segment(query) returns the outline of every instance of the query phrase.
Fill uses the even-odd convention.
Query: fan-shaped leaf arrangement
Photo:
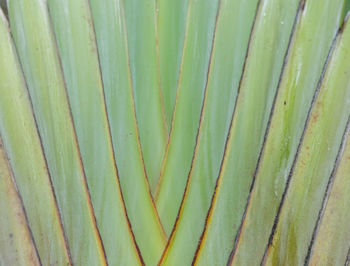
[[[0,265],[210,265],[345,265],[350,261],[350,23],[344,16],[350,2],[342,0],[85,0],[7,0],[8,20],[1,11],[0,31]]]

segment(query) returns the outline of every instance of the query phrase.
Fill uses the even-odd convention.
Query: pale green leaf
[[[350,201],[350,173],[350,135],[348,131],[342,147],[341,154],[336,165],[331,181],[329,191],[327,192],[325,206],[322,212],[319,224],[316,229],[315,235],[316,234],[311,253],[311,257],[309,260],[309,265],[342,265],[347,254],[350,244],[350,226],[349,222],[350,218],[350,210],[347,205]]]
[[[57,263],[61,265],[70,265],[69,252],[66,245],[63,232],[59,213],[49,174],[47,168],[36,126],[28,93],[21,69],[5,18],[1,12],[0,27],[0,118],[0,129],[6,151],[14,173],[16,185],[24,205],[29,225],[42,263],[47,265]],[[2,216],[1,217],[2,224],[0,227],[6,230],[6,226],[12,226],[16,224],[16,220],[10,221],[6,219],[6,211],[1,207]],[[1,199],[7,208],[6,200],[11,200],[1,194]],[[8,191],[14,195],[9,183],[2,183],[8,187]],[[19,218],[23,221],[23,215],[19,209]],[[10,211],[16,211],[15,207],[10,209]],[[28,242],[25,236],[22,241]],[[5,176],[2,182],[7,182]]]
[[[198,134],[190,172],[186,174],[184,178],[188,178],[186,191],[183,197],[182,205],[167,249],[164,258],[164,264],[189,264],[192,260],[205,223],[206,214],[209,208],[219,170],[232,115],[236,100],[237,92],[246,56],[249,39],[256,12],[258,1],[252,0],[243,2],[230,0],[221,2],[216,26],[209,71],[207,75],[207,81]],[[181,257],[175,255],[182,253]],[[215,257],[211,256],[215,262]]]
[[[45,0],[9,0],[9,6],[10,24],[25,76],[33,106],[36,119],[55,193],[57,197],[58,206],[62,214],[62,222],[67,238],[73,262],[78,262],[83,265],[106,265],[105,256],[100,237],[97,227],[83,168],[67,97],[64,79],[48,14],[48,9]]]
[[[170,137],[162,168],[161,174],[155,197],[156,204],[158,212],[166,233],[169,235],[174,224],[186,183],[187,175],[190,169],[191,161],[196,139],[196,134],[198,130],[202,104],[206,85],[206,76],[208,71],[218,7],[218,0],[199,0],[189,2],[186,34],[177,91],[175,107],[171,128]]]
[[[0,202],[0,207],[2,214],[0,221],[0,265],[40,265],[40,261],[31,234],[20,197],[16,189],[16,185],[14,182],[14,177],[7,156],[4,149],[1,137],[0,138],[0,193],[1,197]]]
[[[219,177],[218,186],[211,210],[207,218],[207,224],[203,234],[203,238],[198,249],[196,261],[198,265],[206,264],[221,265],[226,263],[234,242],[234,236],[237,230],[237,225],[243,214],[245,200],[258,158],[273,101],[277,88],[289,42],[298,8],[299,0],[292,1],[274,0],[261,0],[252,33],[244,71],[240,85],[236,109],[233,118],[225,157],[221,167],[221,174],[217,173],[215,178]],[[220,206],[224,201],[224,206]]]
[[[168,138],[168,131],[167,129],[160,83],[159,69],[157,57],[156,42],[156,1],[152,0],[123,0],[124,4],[128,43],[128,49],[130,57],[130,65],[134,96],[137,121],[144,162],[152,193],[154,191],[161,171],[161,164],[165,151]]]
[[[170,129],[175,102],[178,81],[180,70],[181,61],[184,44],[185,33],[188,10],[189,0],[178,0],[174,1],[164,0],[158,0],[156,9],[157,13],[157,33],[159,61],[160,85],[162,90],[165,114],[168,129]]]
[[[83,164],[97,221],[107,258],[108,264],[133,265],[141,263],[127,218],[117,172],[105,102],[105,94],[99,67],[99,61],[92,17],[88,0],[67,1],[63,0],[49,0],[48,4],[58,45],[72,113]],[[147,199],[152,211],[152,202],[148,194],[140,199],[134,197],[134,191],[127,189],[123,192],[126,197],[126,206],[132,205],[141,200],[145,210]],[[135,220],[133,212],[129,212],[134,230],[136,229],[146,231],[149,217]],[[129,199],[132,194],[133,202]]]
[[[246,261],[252,264],[260,263],[265,250],[286,182],[295,157],[300,139],[303,131],[309,108],[316,90],[331,44],[341,22],[343,0],[325,0],[321,2],[317,0],[310,0],[305,2],[301,1],[301,8],[292,42],[287,57],[287,61],[281,79],[267,137],[257,171],[252,170],[255,180],[248,202],[246,208],[246,214],[243,221],[237,219],[235,223],[237,227],[241,224],[242,228],[236,235],[236,241],[232,264],[238,265]],[[252,252],[257,255],[251,257]]]
[[[118,171],[122,186],[128,213],[136,239],[146,264],[155,265],[160,257],[165,245],[165,237],[160,226],[155,209],[151,200],[141,153],[136,120],[131,79],[128,58],[125,26],[123,6],[123,2],[119,0],[92,0],[91,2],[99,53],[107,107]]]

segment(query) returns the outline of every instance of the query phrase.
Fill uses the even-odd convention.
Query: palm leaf
[[[218,178],[217,186],[208,215],[206,227],[202,234],[202,241],[198,250],[198,263],[204,260],[214,261],[216,260],[227,261],[239,223],[244,211],[245,203],[244,199],[248,197],[249,189],[264,139],[270,112],[278,86],[281,73],[284,67],[285,56],[290,42],[288,37],[294,34],[294,22],[297,15],[299,1],[262,1],[260,3],[250,41],[250,45],[247,56],[246,64],[240,85],[236,109],[233,115],[226,149]],[[216,243],[217,251],[221,249],[225,250],[225,256],[219,257],[215,255],[210,259],[208,250],[210,243]],[[220,228],[225,228],[227,235],[215,235]],[[216,214],[224,215],[225,219],[218,220]],[[250,78],[257,73],[259,74],[258,78]],[[276,35],[275,32],[283,32],[283,34]],[[271,36],[265,33],[271,31]],[[260,49],[266,46],[270,49]],[[240,153],[233,152],[241,149]],[[229,193],[228,189],[234,192]]]
[[[136,113],[140,139],[144,161],[151,189],[154,192],[161,169],[161,162],[165,152],[168,135],[162,95],[162,91],[160,87],[160,80],[156,44],[156,1],[149,1],[129,0],[124,2],[124,5],[129,56],[129,61],[133,85],[134,96]]]
[[[21,199],[17,193],[13,175],[7,156],[3,148],[2,140],[0,138],[0,191],[4,198],[0,203],[1,208],[4,212],[5,218],[0,220],[0,235],[2,236],[0,239],[0,247],[2,251],[0,258],[2,262],[9,265],[13,263],[20,265],[29,264],[36,265],[40,265],[40,263],[36,248],[31,235],[30,229],[27,224],[27,219],[23,208]]]
[[[350,113],[350,77],[347,72],[338,69],[347,69],[349,62],[346,55],[349,55],[349,39],[350,32],[349,27],[345,27],[344,32],[340,32],[336,41],[334,51],[329,63],[310,113],[300,149],[284,193],[275,223],[277,228],[272,232],[272,238],[266,254],[266,263],[270,265],[285,263],[296,264],[303,263],[317,218],[318,212],[322,206],[322,200],[326,190],[327,184],[333,168]],[[290,248],[281,250],[281,242],[286,243]],[[282,228],[290,224],[289,228]],[[302,233],[297,232],[302,228]]]
[[[189,264],[192,259],[203,228],[206,214],[210,204],[211,196],[214,190],[216,178],[220,168],[220,164],[225,145],[225,140],[229,130],[231,117],[235,107],[235,101],[245,59],[251,29],[258,0],[244,2],[226,1],[221,2],[218,13],[208,73],[199,127],[196,140],[196,144],[188,174],[186,188],[184,193],[180,210],[163,258],[163,264]],[[221,119],[214,119],[213,115],[221,117]],[[190,216],[193,223],[187,223]],[[181,251],[182,257],[176,255]],[[232,10],[238,12],[232,15]],[[201,182],[200,186],[194,185]],[[241,55],[238,59],[236,54]],[[183,249],[184,245],[188,248]],[[240,25],[244,25],[243,29]]]
[[[72,113],[83,164],[91,196],[94,211],[109,264],[123,264],[130,261],[135,265],[139,260],[135,244],[126,213],[119,183],[117,170],[115,162],[108,116],[105,101],[104,89],[99,67],[99,61],[89,2],[84,0],[80,1],[48,1],[50,13],[55,31]],[[136,231],[139,235],[139,227],[143,227],[142,223],[135,224],[134,216],[130,210],[129,215]],[[128,194],[124,193],[127,205],[137,202],[137,198],[131,203]],[[147,194],[142,200],[144,206],[148,196]],[[117,253],[125,254],[122,259]],[[71,42],[64,42],[67,38]],[[147,221],[146,218],[138,221]],[[66,28],[67,22],[70,27]],[[152,254],[150,250],[147,254]]]
[[[177,85],[175,106],[171,124],[169,140],[155,197],[157,209],[167,235],[169,235],[174,224],[181,199],[186,183],[186,177],[191,165],[191,159],[196,139],[196,135],[199,124],[201,109],[206,83],[206,76],[208,71],[218,10],[218,0],[189,1],[186,29],[183,52],[180,72]],[[197,62],[194,66],[189,62]]]
[[[327,192],[324,197],[323,206],[319,214],[317,225],[315,226],[313,234],[313,242],[310,247],[308,257],[310,265],[316,265],[322,262],[332,265],[338,265],[343,264],[348,252],[350,240],[349,231],[349,209],[345,207],[349,201],[348,199],[349,183],[349,169],[350,148],[349,127],[343,141],[342,146],[339,153],[336,164],[328,183]]]
[[[320,6],[318,1],[308,1],[301,8],[292,42],[287,57],[287,62],[284,69],[279,87],[273,114],[270,120],[270,127],[266,141],[255,176],[255,183],[248,202],[245,218],[241,223],[242,227],[238,233],[236,246],[233,252],[233,261],[239,263],[250,258],[253,264],[256,260],[260,260],[263,254],[283,192],[286,183],[292,166],[311,103],[317,87],[317,83],[322,73],[322,67],[325,63],[333,39],[340,25],[341,9],[344,1],[326,1]],[[328,13],[334,12],[332,19],[326,20],[321,19],[320,12]],[[257,258],[250,257],[251,247],[258,254]],[[261,246],[256,242],[257,238],[261,242]],[[254,242],[254,247],[250,245]],[[317,64],[313,63],[318,60]]]
[[[36,248],[40,256],[41,263],[46,264],[54,263],[65,264],[70,264],[70,255],[67,247],[55,196],[52,187],[52,182],[47,167],[47,163],[42,150],[41,140],[37,131],[37,127],[28,93],[21,69],[5,18],[1,12],[0,31],[1,36],[0,53],[0,74],[1,84],[0,89],[1,93],[0,102],[0,126],[3,145],[2,151],[5,147],[11,168],[3,160],[1,169],[5,174],[3,186],[8,187],[11,198],[2,195],[1,205],[11,207],[9,215],[17,209],[19,213],[19,218],[23,221],[23,214],[17,205],[20,199],[12,199],[15,195],[13,191],[15,186],[22,200],[30,229],[33,234]],[[2,229],[12,225],[15,221],[2,218]],[[7,239],[11,232],[2,231],[5,235],[1,234],[2,238]],[[1,257],[7,256],[7,249],[1,248]],[[13,185],[9,180],[12,167],[13,173]],[[14,205],[7,205],[9,200],[14,201]],[[16,236],[16,241],[21,240],[21,236],[12,235]],[[4,210],[4,215],[8,213]]]
[[[46,2],[39,0],[34,1],[20,0],[9,1],[9,13],[11,20],[11,28],[16,46],[21,60],[36,118],[39,132],[52,181],[56,194],[59,208],[62,213],[62,223],[65,230],[73,261],[80,261],[84,264],[91,263],[95,265],[105,264],[106,260],[99,232],[97,227],[89,192],[74,129],[67,97],[64,79],[49,18]],[[79,239],[87,244],[83,245],[73,239]],[[32,30],[36,34],[29,34]]]
[[[347,265],[350,260],[350,246],[348,198],[350,95],[350,28],[343,14],[350,9],[350,0],[180,0],[176,1],[156,0],[9,0],[0,2],[6,14],[0,13],[0,183],[0,265],[285,265]]]
[[[159,63],[160,85],[162,90],[165,116],[168,128],[170,129],[175,102],[177,85],[177,81],[179,77],[182,53],[184,44],[186,21],[188,12],[189,0],[180,0],[174,1],[162,0],[158,0],[156,5],[157,27],[156,35],[158,46],[157,45],[159,57],[158,56]]]

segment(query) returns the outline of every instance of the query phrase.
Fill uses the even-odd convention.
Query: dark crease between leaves
[[[194,160],[195,160],[195,156],[198,144],[198,140],[200,132],[202,121],[203,116],[203,112],[206,102],[207,90],[209,77],[211,70],[212,60],[212,56],[214,48],[214,44],[216,35],[217,24],[220,13],[221,5],[221,1],[223,0],[219,0],[218,4],[218,8],[216,16],[215,25],[212,40],[210,55],[209,59],[209,63],[206,76],[206,83],[205,87],[204,96],[201,108],[199,124],[196,137],[195,143],[195,147],[193,153],[190,169],[188,177],[186,182],[186,186],[183,195],[178,213],[168,241],[164,251],[160,260],[159,265],[161,264],[163,260],[165,255],[168,251],[169,246],[171,241],[172,240],[176,230],[177,225],[179,222],[180,218],[183,208],[183,204],[185,200],[186,194],[187,196],[188,184],[189,184]]]
[[[344,131],[337,155],[334,164],[332,171],[327,184],[324,196],[322,200],[322,204],[318,214],[317,220],[313,231],[312,236],[304,262],[304,266],[310,265],[309,264],[310,258],[312,254],[316,237],[320,227],[322,220],[327,204],[333,185],[336,174],[345,148],[348,132],[349,134],[350,126],[350,115],[347,122],[347,125]]]
[[[33,103],[28,86],[26,79],[23,77],[25,77],[21,60],[17,60],[23,79],[24,84],[26,91],[26,95],[28,99],[37,134],[40,143],[41,153],[44,160],[45,166],[45,171],[47,172],[50,188],[50,190],[53,196],[55,209],[58,217],[60,228],[62,232],[63,238],[65,243],[65,247],[69,261],[70,264],[73,265],[72,260],[71,254],[68,242],[65,231],[63,225],[61,212],[58,206],[56,193],[55,192],[52,181],[52,177],[49,169],[47,159],[44,151],[44,147],[41,135],[39,131],[39,129],[37,119],[34,110]],[[17,46],[13,44],[12,43],[13,48],[17,55],[18,55]],[[12,39],[13,39],[11,31],[9,31],[10,34]]]
[[[57,38],[53,32],[52,18],[48,7],[45,4],[49,20],[50,25],[50,29],[55,47],[56,54],[59,62],[60,72],[64,87],[64,93],[67,106],[69,110],[70,124],[71,124],[74,138],[74,143],[78,154],[81,173],[82,173],[84,190],[86,194],[86,201],[88,205],[90,212],[92,216],[92,220],[95,231],[100,246],[102,250],[105,264],[108,265],[108,263],[105,250],[97,223],[93,205],[91,199],[91,194],[88,185],[84,165],[82,159],[81,152],[79,146],[76,130],[71,107],[68,95],[68,92],[65,78],[64,78],[62,62],[59,52],[57,42]]]
[[[41,259],[39,255],[38,249],[36,245],[32,231],[29,223],[28,218],[25,207],[24,206],[23,200],[19,191],[17,185],[14,173],[9,159],[6,150],[5,144],[3,143],[3,139],[0,132],[0,153],[2,148],[5,157],[6,163],[10,172],[11,180],[11,182],[15,191],[15,193],[19,201],[21,209],[23,213],[25,220],[25,226],[27,227],[31,242],[35,251],[36,256],[40,265],[41,266],[42,264]],[[1,146],[2,142],[3,144],[1,148]]]
[[[127,54],[128,72],[129,76],[129,80],[131,92],[132,103],[134,120],[135,124],[138,143],[138,149],[141,157],[142,163],[142,167],[144,175],[144,177],[146,181],[147,190],[152,203],[152,207],[154,210],[155,215],[159,225],[162,232],[163,237],[166,241],[166,235],[159,216],[158,213],[157,209],[155,205],[155,200],[151,192],[150,186],[146,171],[143,153],[141,146],[141,142],[140,138],[138,121],[137,119],[136,112],[135,99],[133,87],[133,83],[131,75],[130,56],[128,43],[127,30],[125,18],[125,10],[123,2],[121,0],[123,13],[125,38]]]
[[[114,168],[117,187],[117,192],[120,196],[122,208],[126,219],[130,234],[133,240],[133,243],[137,252],[140,263],[143,265],[145,264],[142,257],[140,250],[136,241],[135,237],[129,217],[126,209],[125,202],[121,186],[118,169],[116,161],[115,152],[111,133],[111,129],[109,117],[106,104],[106,98],[104,84],[102,77],[101,66],[100,56],[96,36],[96,32],[94,23],[92,15],[91,5],[90,0],[87,0],[87,4],[92,21],[91,25],[94,35],[94,42],[95,44],[97,57],[99,74],[102,86],[103,100],[104,114],[106,118],[107,122],[108,140],[112,153],[113,161],[113,168]]]
[[[282,79],[285,68],[288,61],[289,53],[293,38],[295,32],[298,19],[302,10],[304,6],[305,0],[301,0],[299,4],[298,10],[293,24],[286,52],[284,58],[280,76],[278,82],[277,87],[273,101],[266,129],[264,136],[262,147],[259,153],[258,160],[256,168],[254,172],[253,179],[250,188],[242,218],[237,232],[234,241],[234,245],[228,260],[227,265],[232,265],[239,242],[243,226],[245,221],[248,208],[257,176],[258,170],[260,166],[261,159],[265,149],[265,146],[269,132],[273,115],[275,108],[277,99],[279,92]]]
[[[170,123],[169,134],[168,140],[165,151],[164,157],[162,163],[161,169],[160,176],[158,179],[154,195],[155,200],[157,202],[160,191],[161,185],[164,179],[164,170],[166,166],[167,162],[168,154],[172,138],[172,130],[174,121],[174,117],[177,107],[179,89],[178,89],[182,79],[182,73],[184,61],[184,57],[185,49],[187,42],[187,41],[189,22],[188,18],[190,17],[191,4],[190,4],[192,0],[188,0],[187,14],[184,40],[182,50],[181,60],[177,82],[176,91],[175,101],[173,110]]]
[[[308,124],[310,120],[313,107],[314,106],[318,95],[321,88],[322,82],[324,77],[330,60],[334,49],[339,32],[339,30],[333,39],[331,46],[329,50],[328,55],[324,64],[321,75],[320,77],[315,91],[308,111],[306,121],[304,125],[303,131],[298,145],[296,154],[293,161],[291,169],[288,176],[283,194],[275,217],[274,222],[269,239],[263,257],[261,261],[261,265],[265,265],[266,261],[266,257],[269,249],[272,245],[273,238],[276,231],[279,219],[288,191],[290,183],[299,155],[306,132]]]

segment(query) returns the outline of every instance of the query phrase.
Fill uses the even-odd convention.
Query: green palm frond
[[[350,262],[349,186],[350,130],[350,23],[345,14],[350,8],[349,0],[91,0],[0,0],[0,75],[0,266],[35,265],[264,265],[346,265]]]

